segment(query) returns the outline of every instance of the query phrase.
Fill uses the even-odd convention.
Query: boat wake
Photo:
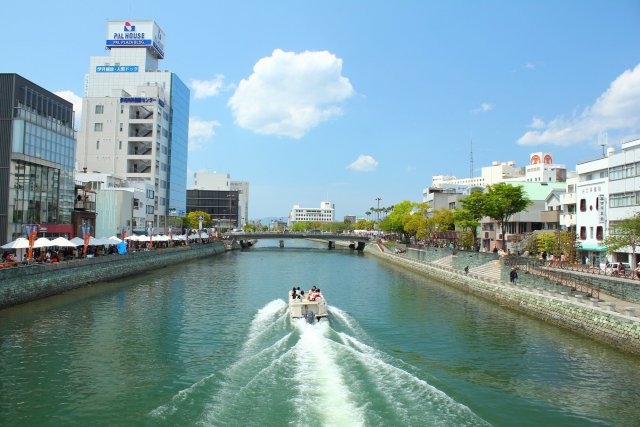
[[[313,425],[339,426],[393,425],[480,426],[489,425],[464,405],[454,400],[411,372],[403,362],[364,342],[371,341],[353,318],[336,307],[329,307],[331,322],[323,320],[315,324],[308,324],[303,319],[289,320],[286,302],[275,299],[257,312],[249,328],[246,339],[235,361],[220,374],[212,374],[176,394],[169,403],[153,410],[150,414],[155,420],[176,421],[181,410],[193,409],[195,393],[202,398],[197,423],[203,425]]]

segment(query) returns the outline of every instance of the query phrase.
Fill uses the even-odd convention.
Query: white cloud
[[[524,68],[529,69],[535,69],[536,67],[536,65],[532,63],[526,63],[524,66]]]
[[[472,110],[472,112],[477,113],[486,112],[491,111],[494,107],[494,105],[489,103],[482,103],[480,106]]]
[[[379,163],[372,156],[368,155],[361,155],[346,168],[361,172],[375,171]]]
[[[262,58],[256,63],[250,76],[240,82],[228,103],[237,125],[260,134],[281,135],[300,139],[311,129],[331,118],[342,114],[339,103],[353,95],[354,91],[348,79],[342,76],[342,60],[326,51],[285,52],[276,48],[271,56]]]
[[[567,146],[590,139],[599,133],[609,131],[634,132],[640,128],[640,64],[632,70],[627,70],[615,79],[604,93],[600,95],[593,105],[587,108],[580,114],[576,114],[568,119],[559,116],[545,124],[541,119],[534,117],[532,124],[543,124],[539,131],[528,131],[518,140],[518,144],[523,145],[553,144],[561,146]]]
[[[188,150],[191,151],[203,148],[205,142],[209,140],[215,136],[215,128],[221,126],[220,122],[213,120],[211,121],[201,120],[195,117],[189,117],[189,145]]]
[[[194,91],[194,99],[201,99],[211,97],[218,95],[221,91],[225,89],[224,82],[224,76],[219,74],[214,76],[211,80],[192,80],[191,87]]]
[[[74,129],[79,131],[82,117],[82,97],[78,96],[73,91],[65,90],[61,91],[54,92],[54,94],[72,103],[75,114],[74,115]]]
[[[540,129],[545,127],[545,123],[544,122],[540,117],[534,116],[531,123],[528,126],[529,128]]]

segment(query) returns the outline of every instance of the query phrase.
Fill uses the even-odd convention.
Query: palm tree
[[[367,217],[368,220],[370,218],[368,217],[372,214],[371,213],[370,211],[366,211],[365,214]]]

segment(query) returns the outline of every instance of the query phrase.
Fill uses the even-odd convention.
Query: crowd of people
[[[320,289],[314,285],[306,294],[305,298],[305,291],[298,287],[293,287],[291,293],[290,292],[291,298],[295,301],[315,301],[322,298],[322,295]]]

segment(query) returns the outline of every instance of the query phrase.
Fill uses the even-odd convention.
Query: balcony
[[[553,211],[542,211],[541,214],[541,222],[546,223],[558,223],[559,221],[559,217],[560,211],[555,210]]]

